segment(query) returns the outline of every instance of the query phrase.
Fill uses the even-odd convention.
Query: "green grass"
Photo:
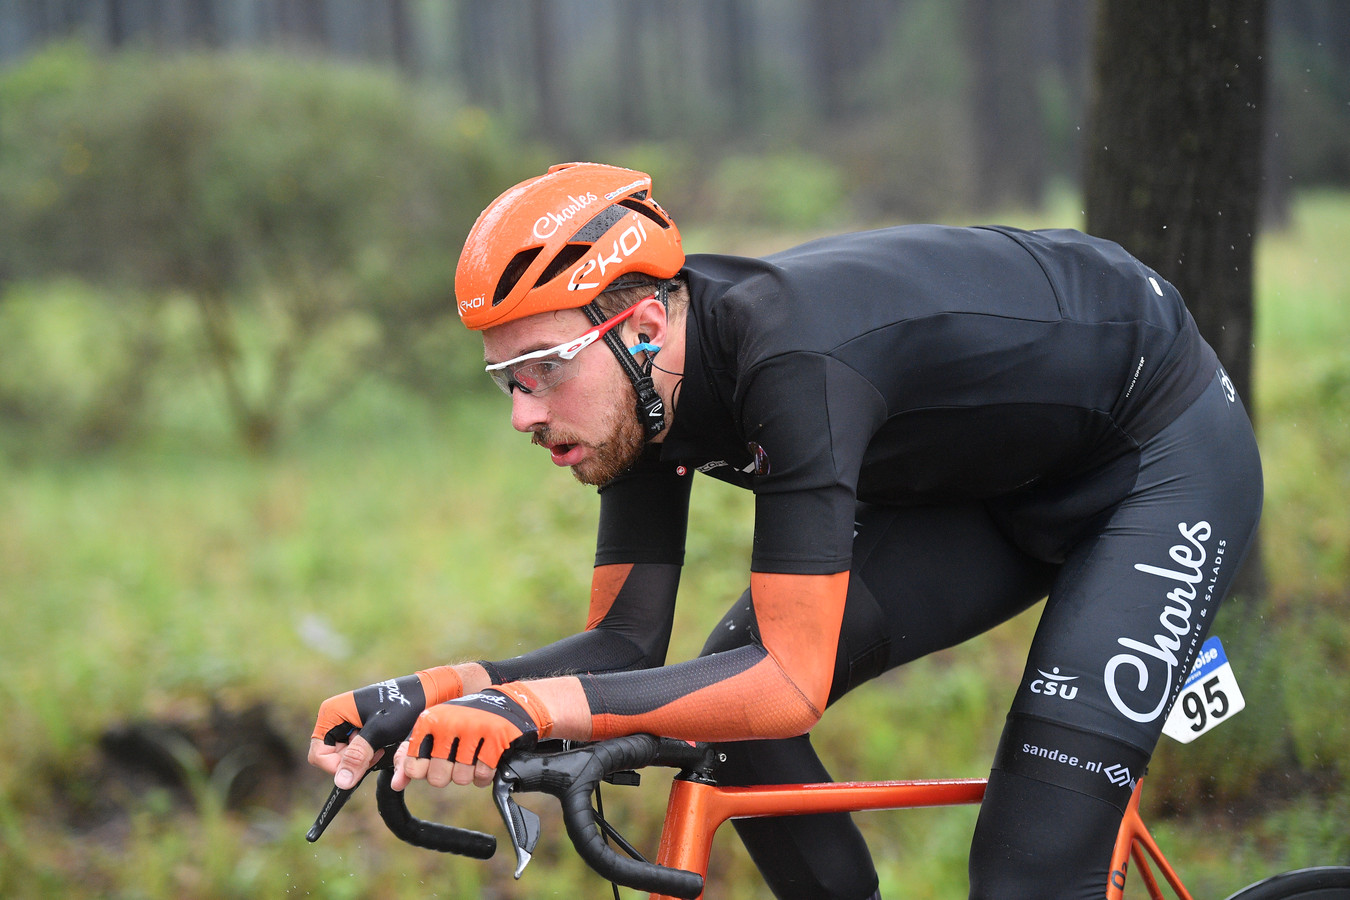
[[[446,859],[403,847],[382,831],[369,796],[358,796],[321,842],[309,846],[302,836],[325,793],[324,780],[303,766],[270,802],[227,811],[217,763],[190,759],[187,795],[120,781],[97,749],[105,728],[144,717],[203,723],[213,700],[234,709],[265,701],[274,724],[302,755],[317,702],[330,693],[439,661],[512,655],[575,630],[584,620],[597,501],[508,428],[502,398],[482,396],[434,410],[371,383],[317,428],[265,459],[230,452],[228,436],[202,428],[97,455],[0,463],[0,693],[10,742],[0,777],[0,897],[286,897],[601,896],[603,888],[571,858],[555,828],[522,883],[512,882],[504,857],[486,864]],[[1265,536],[1273,598],[1270,638],[1280,648],[1270,687],[1288,698],[1290,746],[1322,781],[1278,786],[1244,804],[1161,820],[1157,828],[1204,896],[1221,896],[1264,873],[1311,862],[1345,861],[1347,708],[1350,445],[1350,197],[1303,197],[1291,229],[1264,237],[1260,250],[1256,409],[1268,476]],[[817,731],[817,744],[839,777],[984,775],[1036,619],[1034,610],[974,642],[912,665],[843,701]],[[750,496],[701,478],[672,658],[688,657],[744,582],[750,535]],[[961,894],[973,809],[863,816],[889,897]],[[714,896],[765,897],[729,830],[718,838]],[[476,827],[499,831],[484,795],[441,797],[423,791],[413,806]],[[654,839],[663,803],[659,788],[640,798],[616,789],[610,802],[628,811],[640,840]],[[1198,757],[1168,750],[1169,766]],[[1201,742],[1224,742],[1223,728]]]
[[[1291,228],[1262,240],[1257,276],[1260,301],[1256,341],[1257,415],[1266,468],[1267,520],[1277,525],[1266,529],[1267,560],[1275,597],[1302,598],[1312,594],[1339,595],[1343,609],[1345,587],[1350,577],[1350,517],[1344,510],[1350,487],[1350,267],[1345,255],[1350,242],[1350,216],[1345,215],[1345,196],[1328,194],[1306,197]]]

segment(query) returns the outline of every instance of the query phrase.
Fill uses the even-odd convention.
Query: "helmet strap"
[[[665,429],[665,402],[656,391],[650,373],[651,369],[650,362],[645,366],[640,366],[617,335],[617,328],[605,333],[603,339],[610,348],[633,385],[637,395],[636,414],[643,428],[646,440],[650,441]],[[606,318],[592,302],[581,308],[593,325],[600,325]],[[658,297],[664,302],[667,296],[664,280],[658,288]]]

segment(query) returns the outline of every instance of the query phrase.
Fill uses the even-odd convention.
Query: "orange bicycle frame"
[[[1126,809],[1113,852],[1106,896],[1108,900],[1121,900],[1130,858],[1134,859],[1151,898],[1155,900],[1164,896],[1148,862],[1151,858],[1179,900],[1192,900],[1190,895],[1146,828],[1139,811],[1142,777],[1137,784]]]
[[[656,861],[660,865],[706,874],[714,834],[725,820],[739,818],[888,809],[906,809],[980,803],[983,797],[987,780],[975,779],[851,782],[741,787],[724,787],[693,779],[677,778],[672,784],[662,836]],[[1105,894],[1107,900],[1122,900],[1129,859],[1135,859],[1151,900],[1164,900],[1160,887],[1147,860],[1151,858],[1180,900],[1192,900],[1145,826],[1139,814],[1140,780],[1126,809],[1112,857],[1109,881]],[[671,898],[653,894],[650,900],[667,900]]]

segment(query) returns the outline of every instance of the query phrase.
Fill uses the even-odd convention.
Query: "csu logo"
[[[1077,679],[1079,677],[1059,675],[1060,669],[1054,666],[1049,674],[1039,669],[1038,674],[1043,677],[1035,679],[1030,683],[1029,687],[1032,692],[1052,697],[1058,697],[1065,700],[1072,700],[1077,695],[1078,687],[1067,683]]]

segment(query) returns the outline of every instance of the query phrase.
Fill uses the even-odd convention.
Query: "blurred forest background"
[[[1099,4],[1069,0],[0,0],[0,615],[0,687],[13,747],[0,776],[0,896],[198,897],[596,894],[600,886],[552,843],[519,885],[498,865],[429,859],[382,834],[368,798],[358,798],[319,845],[302,842],[325,785],[301,762],[315,707],[327,694],[441,661],[511,655],[580,627],[593,547],[594,496],[560,476],[507,427],[506,409],[481,371],[481,343],[459,327],[450,299],[457,251],[478,210],[505,187],[562,159],[593,159],[646,169],[693,251],[768,252],[824,232],[918,220],[1084,228]],[[1251,401],[1267,462],[1264,577],[1219,625],[1252,710],[1194,744],[1160,749],[1151,801],[1170,844],[1212,895],[1291,865],[1350,861],[1350,729],[1345,720],[1350,651],[1350,259],[1350,7],[1335,0],[1268,0],[1265,10],[1259,172]],[[844,702],[822,725],[818,742],[841,777],[984,775],[1036,616],[1033,612],[973,644],[921,662]],[[690,655],[745,577],[751,507],[740,493],[700,483],[674,658]],[[962,891],[970,811],[937,811],[915,823],[868,819],[889,895],[952,896]],[[759,897],[734,842],[720,838],[722,896]],[[457,822],[495,830],[487,804],[418,797]],[[660,799],[631,802],[639,833],[656,828]]]

